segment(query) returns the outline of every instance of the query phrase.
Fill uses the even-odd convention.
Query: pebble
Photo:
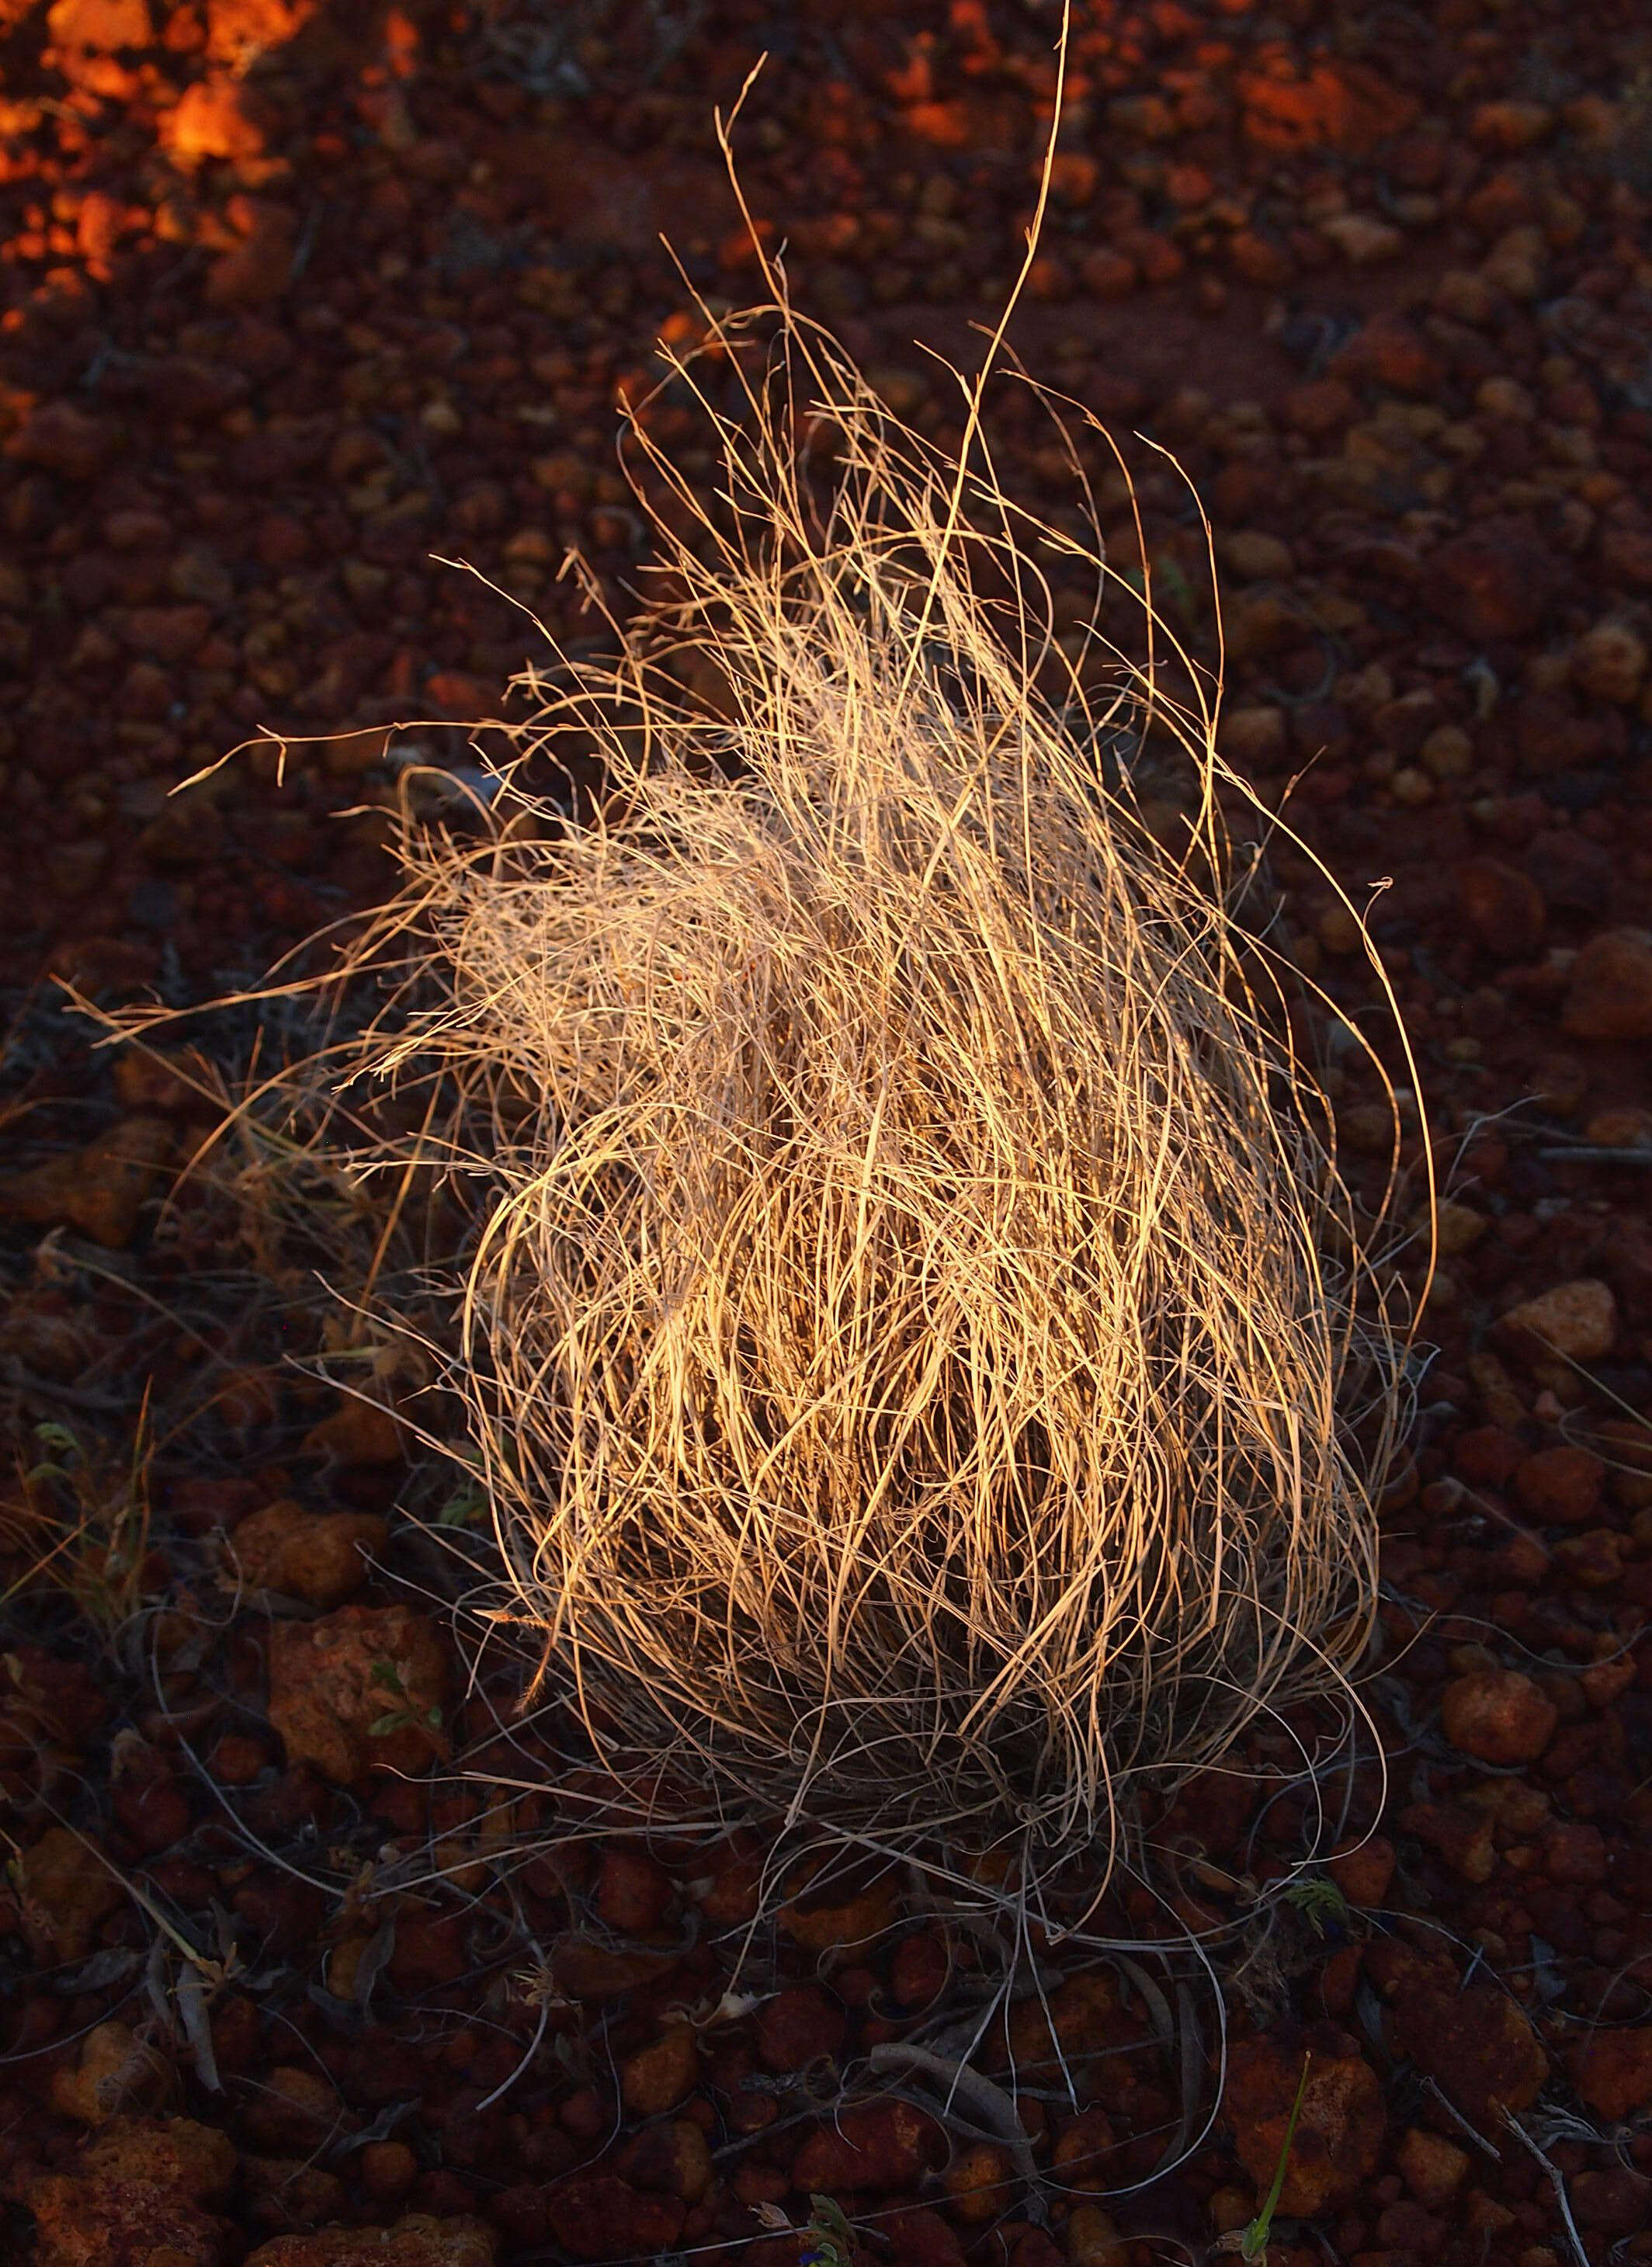
[[[1601,1459],[1588,1449],[1563,1443],[1524,1457],[1513,1472],[1514,1494],[1522,1509],[1542,1522],[1578,1525],[1592,1517],[1597,1506],[1606,1470]]]
[[[1340,2033],[1318,2047],[1283,2045],[1267,2037],[1239,2041],[1230,2050],[1222,2107],[1239,2160],[1261,2192],[1267,2190],[1281,2162],[1286,2170],[1278,2208],[1289,2217],[1314,2217],[1356,2195],[1378,2162],[1387,2127],[1382,2090],[1375,2073]],[[1304,2058],[1312,2052],[1292,2148],[1285,2153],[1285,2133],[1302,2081]]]
[[[1586,2107],[1611,2124],[1621,2123],[1652,2108],[1652,2024],[1594,2028],[1572,2048],[1569,2067],[1574,2085]]]
[[[346,1512],[313,1515],[292,1500],[283,1500],[262,1508],[239,1523],[226,1548],[226,1576],[254,1590],[274,1590],[324,1610],[340,1606],[360,1589],[367,1577],[369,1558],[383,1549],[387,1534],[385,1521],[375,1515]]]
[[[387,2228],[334,2226],[279,2236],[260,2246],[245,2259],[244,2267],[495,2267],[496,2233],[488,2222],[466,2215],[446,2217],[421,2212],[406,2216]],[[631,2223],[615,2219],[616,2248]],[[591,2260],[605,2256],[601,2250],[576,2251],[575,2256]],[[680,2228],[680,2211],[669,2221],[674,2231]]]
[[[1435,2080],[1454,2106],[1479,2132],[1488,2133],[1502,2125],[1502,2111],[1520,2112],[1534,2102],[1548,2074],[1548,2058],[1526,2014],[1500,1984],[1475,1981],[1457,1991],[1421,1984],[1398,1994],[1392,2017],[1396,2045],[1427,2076]]]
[[[1460,1752],[1493,1765],[1509,1765],[1533,1760],[1543,1753],[1558,1723],[1558,1711],[1535,1682],[1519,1671],[1483,1668],[1455,1678],[1446,1687],[1441,1709],[1445,1738]]]
[[[1582,947],[1571,966],[1569,981],[1561,1012],[1562,1027],[1573,1037],[1597,1041],[1639,1040],[1652,1038],[1652,932],[1639,927],[1626,927],[1598,933]]]
[[[285,1744],[289,1764],[309,1762],[336,1785],[350,1786],[371,1768],[416,1775],[449,1750],[443,1718],[449,1678],[449,1657],[430,1619],[402,1604],[384,1608],[345,1606],[312,1623],[274,1621],[268,1632],[269,1721]]]
[[[1465,2151],[1447,2139],[1420,2127],[1412,2127],[1403,2135],[1396,2152],[1396,2166],[1413,2197],[1429,2210],[1437,2210],[1448,2204],[1461,2187],[1472,2163]]]
[[[1618,1308],[1610,1286],[1592,1277],[1564,1283],[1511,1307],[1501,1317],[1497,1330],[1516,1349],[1537,1355],[1553,1353],[1582,1365],[1609,1355],[1618,1333]]]

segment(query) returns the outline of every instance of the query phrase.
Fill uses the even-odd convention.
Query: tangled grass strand
[[[1181,654],[1062,656],[1039,558],[1083,552],[897,426],[831,344],[786,314],[782,353],[745,385],[738,419],[711,405],[701,363],[676,368],[718,425],[727,473],[721,497],[698,498],[636,428],[651,493],[672,492],[671,592],[628,628],[617,664],[569,663],[540,701],[481,840],[409,833],[407,892],[352,965],[393,965],[393,999],[353,1067],[424,1096],[422,1141],[470,1212],[452,1383],[469,1406],[515,1603],[602,1751],[896,1843],[936,1833],[1016,1836],[1032,1869],[1085,1845],[1110,1852],[1143,1776],[1190,1772],[1226,1754],[1256,1716],[1347,1685],[1375,1603],[1373,1493],[1394,1441],[1405,1339],[1386,1319],[1267,947],[1247,931],[1219,803],[1214,683]],[[606,791],[572,817],[529,791],[534,758],[598,754]],[[1155,745],[1182,765],[1184,823],[1168,845],[1142,793]],[[726,689],[711,715],[680,685],[709,655]]]

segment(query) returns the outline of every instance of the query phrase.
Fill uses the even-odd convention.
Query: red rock
[[[1546,907],[1539,886],[1524,871],[1488,855],[1466,861],[1457,870],[1458,897],[1469,926],[1487,950],[1503,961],[1527,960],[1536,956],[1546,927]]]
[[[672,1899],[672,1878],[646,1852],[621,1842],[604,1845],[598,1876],[595,1898],[596,1916],[608,1926],[628,1935],[646,1935],[660,1927]]]
[[[840,2113],[833,2125],[815,2132],[804,2144],[792,2165],[792,2186],[804,2193],[852,2191],[883,2194],[914,2188],[923,2173],[944,2155],[944,2138],[936,2120],[909,2102],[881,2101],[851,2106]]]
[[[1554,1353],[1582,1365],[1609,1355],[1618,1333],[1617,1306],[1609,1285],[1596,1279],[1581,1279],[1558,1286],[1507,1310],[1499,1320],[1498,1332],[1516,1349],[1539,1358]]]
[[[1574,2047],[1569,2061],[1573,2081],[1584,2104],[1610,2123],[1623,2123],[1652,2107],[1652,2025],[1594,2029]]]
[[[1080,2191],[1104,2192],[1117,2184],[1119,2175],[1112,2160],[1118,2146],[1113,2125],[1105,2110],[1098,2106],[1087,2109],[1066,2122],[1055,2142],[1051,2161],[1063,2185]]]
[[[1471,1428],[1459,1434],[1451,1448],[1451,1470],[1471,1485],[1501,1488],[1509,1478],[1523,1458],[1522,1444],[1516,1435],[1493,1424]]]
[[[284,208],[264,203],[245,243],[220,255],[212,264],[205,280],[204,297],[209,305],[225,308],[264,305],[280,297],[291,282],[297,233],[297,216]]]
[[[1603,2236],[1624,2238],[1642,2234],[1652,2221],[1652,2181],[1621,2163],[1611,2167],[1582,2169],[1570,2183],[1570,2202],[1580,2227],[1597,2232]]]
[[[388,2228],[333,2226],[278,2237],[261,2245],[246,2257],[243,2267],[492,2267],[496,2256],[496,2235],[489,2224],[471,2216],[439,2217],[422,2212],[407,2215]]]
[[[819,1986],[804,1985],[788,1990],[766,2001],[756,2016],[755,2033],[759,2058],[765,2070],[775,2073],[804,2070],[815,2062],[835,2056],[843,2044],[848,2020],[842,2006]]]
[[[1652,933],[1639,928],[1623,928],[1598,934],[1586,943],[1574,962],[1561,1016],[1563,1026],[1572,1036],[1586,1039],[1627,1040],[1652,1038]]]
[[[212,609],[197,603],[166,606],[139,606],[124,611],[116,617],[117,630],[124,644],[165,664],[189,661],[204,642],[212,627]]]
[[[639,2190],[673,2197],[687,2205],[700,2202],[712,2182],[714,2169],[705,2133],[694,2118],[654,2121],[626,2143],[616,2161],[616,2168],[624,2179]]]
[[[1587,1449],[1563,1444],[1534,1453],[1522,1460],[1514,1474],[1514,1493],[1521,1508],[1535,1518],[1546,1522],[1578,1524],[1589,1520],[1597,1508],[1605,1471],[1604,1462]]]
[[[256,2145],[270,2150],[314,2150],[338,2139],[345,2129],[338,2093],[324,2073],[308,2065],[287,2065],[263,2073],[259,2088],[248,2102],[243,2120],[246,2133]]]
[[[1608,1852],[1604,1838],[1597,1826],[1577,1821],[1561,1821],[1552,1823],[1543,1836],[1539,1852],[1545,1873],[1551,1882],[1566,1885],[1598,1886],[1607,1879]]]
[[[1384,1903],[1398,1860],[1392,1843],[1385,1836],[1372,1834],[1361,1841],[1339,1847],[1326,1862],[1326,1872],[1350,1905],[1363,1908],[1378,1908]]]
[[[59,48],[107,54],[146,49],[151,43],[152,33],[146,0],[55,0],[47,12],[46,27],[49,40]]]
[[[235,2148],[226,2135],[182,2118],[166,2120],[120,2117],[106,2125],[61,2170],[35,2175],[24,2186],[23,2200],[35,2218],[34,2267],[221,2267],[230,2225],[205,2208],[224,2197],[235,2174]]]
[[[19,1865],[24,1933],[34,1959],[43,1965],[71,1964],[84,1958],[92,1948],[99,1924],[124,1903],[124,1893],[113,1874],[103,1867],[84,1840],[67,1827],[53,1827],[23,1852]]]
[[[266,145],[265,132],[249,91],[238,82],[215,75],[188,86],[161,128],[164,144],[173,161],[187,167],[209,159],[241,162],[262,157]]]
[[[378,1467],[402,1463],[406,1454],[406,1438],[401,1426],[392,1410],[352,1394],[341,1394],[338,1409],[311,1429],[301,1444],[304,1454],[328,1458],[346,1469]]]
[[[1493,1764],[1508,1765],[1531,1760],[1543,1754],[1559,1719],[1553,1705],[1531,1679],[1515,1670],[1487,1669],[1472,1670],[1447,1684],[1443,1703],[1443,1722],[1446,1738],[1458,1751]]]
[[[108,1250],[123,1250],[132,1243],[144,1204],[158,1192],[176,1147],[173,1130],[159,1119],[136,1115],[123,1120],[71,1156],[57,1159],[0,1182],[0,1216],[35,1225],[70,1227]]]
[[[109,417],[80,409],[71,402],[61,400],[47,402],[31,411],[4,446],[4,454],[26,465],[37,466],[76,480],[92,480],[103,467],[120,444],[120,429]]]
[[[1548,137],[1554,126],[1554,111],[1543,103],[1510,99],[1485,102],[1477,106],[1468,120],[1468,138],[1480,146],[1504,151],[1522,150]]]
[[[1454,630],[1472,642],[1515,641],[1530,635],[1540,627],[1552,605],[1560,596],[1554,554],[1531,520],[1514,517],[1487,519],[1436,548],[1426,564],[1420,591],[1425,605]]]
[[[600,2003],[664,1979],[678,1963],[678,1955],[643,1948],[616,1948],[570,1933],[557,1939],[551,1948],[551,1963],[558,1990],[571,1999]]]
[[[429,1618],[399,1603],[381,1609],[347,1606],[312,1623],[274,1622],[269,1630],[269,1720],[285,1743],[290,1764],[309,1761],[337,1785],[350,1785],[371,1767],[412,1775],[450,1751],[443,1719],[449,1677],[449,1654]]]
[[[1459,1805],[1446,1803],[1417,1803],[1401,1809],[1398,1823],[1403,1830],[1432,1848],[1459,1878],[1479,1884],[1489,1880],[1498,1863],[1490,1820]]]
[[[1380,2085],[1369,2065],[1339,2033],[1330,2051],[1281,2045],[1268,2038],[1244,2039],[1230,2050],[1222,2112],[1233,2134],[1235,2152],[1260,2190],[1267,2190],[1282,2158],[1285,2133],[1302,2080],[1304,2059],[1311,2054],[1293,2147],[1289,2153],[1279,2209],[1289,2216],[1313,2216],[1354,2196],[1376,2168],[1387,2126]]]
[[[931,2005],[946,1985],[951,1964],[945,1941],[936,1930],[925,1930],[903,1939],[897,1948],[891,1964],[890,1990],[898,2007],[919,2013]]]
[[[1412,2128],[1403,2136],[1396,2153],[1397,2167],[1412,2195],[1427,2208],[1436,2210],[1447,2205],[1459,2189],[1471,2166],[1467,2152],[1443,2137],[1421,2128]]]
[[[1456,1992],[1427,1985],[1400,1992],[1393,2012],[1396,2044],[1424,2074],[1433,2078],[1457,2109],[1479,2131],[1488,2134],[1501,2124],[1501,2109],[1517,2112],[1531,2105],[1548,2075],[1548,2060],[1527,2016],[1500,1985],[1476,1982]]]
[[[680,2021],[668,2024],[658,2038],[626,2058],[620,2069],[620,2098],[628,2114],[635,2117],[657,2117],[679,2106],[693,2090],[700,2071],[696,2036],[691,2025]]]
[[[892,2256],[899,2267],[964,2267],[965,2252],[957,2233],[938,2212],[921,2205],[891,2212],[882,2225],[891,2242]],[[1011,2267],[1016,2267],[1021,2257],[1019,2245],[1012,2256]],[[1041,2263],[1028,2261],[1024,2267],[1041,2267]]]
[[[61,2066],[51,2074],[50,2104],[56,2112],[93,2127],[102,2125],[116,2114],[159,2106],[174,2081],[171,2065],[152,2044],[139,2040],[124,2022],[111,2021],[96,2025],[84,2038],[75,2068]]]
[[[668,2196],[643,2194],[613,2175],[593,2175],[558,2183],[546,2192],[547,2219],[554,2241],[577,2260],[593,2262],[654,2254],[676,2249],[682,2228],[686,2208],[679,2199]]]
[[[311,1514],[293,1500],[283,1500],[256,1511],[239,1524],[226,1552],[226,1574],[255,1590],[274,1590],[326,1610],[339,1606],[356,1592],[367,1578],[367,1558],[383,1549],[387,1533],[385,1520],[367,1514]]]
[[[1438,358],[1421,332],[1402,313],[1385,310],[1372,317],[1333,356],[1330,367],[1333,378],[1376,385],[1408,395],[1426,398],[1437,392],[1445,376]]]

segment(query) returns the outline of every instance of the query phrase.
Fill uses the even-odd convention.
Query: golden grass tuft
[[[1347,1685],[1375,1604],[1375,1490],[1394,1441],[1405,1340],[1386,1321],[1267,946],[1248,932],[1219,799],[1244,796],[1215,752],[1215,681],[1176,650],[1130,663],[1096,637],[1076,662],[1054,642],[1039,557],[1100,558],[1016,512],[978,455],[970,474],[891,419],[833,344],[782,309],[778,346],[753,375],[738,324],[675,375],[716,421],[725,461],[718,496],[698,495],[635,428],[672,590],[628,627],[613,665],[570,662],[549,685],[475,836],[407,830],[406,891],[349,961],[389,985],[383,1015],[328,1063],[353,1097],[387,1082],[414,1135],[357,1150],[363,1170],[431,1163],[467,1219],[451,1383],[466,1404],[519,1618],[604,1757],[843,1826],[886,1845],[1009,1834],[1032,1874],[1081,1846],[1112,1851],[1142,1779],[1221,1758],[1257,1716]],[[608,791],[576,815],[529,789],[536,763],[597,752]],[[1180,833],[1145,811],[1141,766],[1155,744],[1183,767]],[[737,422],[707,399],[706,369],[743,393]],[[719,714],[680,690],[713,663]]]

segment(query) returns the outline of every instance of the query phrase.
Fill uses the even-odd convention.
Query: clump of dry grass
[[[1081,1845],[1112,1849],[1141,1779],[1220,1758],[1256,1716],[1345,1684],[1375,1602],[1373,1490],[1392,1443],[1403,1344],[1385,1321],[1267,947],[1247,933],[1219,803],[1214,683],[1183,655],[1129,663],[1098,642],[1076,664],[1053,643],[1039,555],[1056,538],[892,420],[832,345],[782,309],[781,347],[753,378],[728,326],[712,366],[745,388],[738,423],[711,409],[698,363],[677,370],[718,423],[727,478],[705,502],[638,435],[653,492],[672,488],[671,594],[633,624],[612,667],[570,664],[542,704],[476,838],[407,832],[407,890],[349,962],[386,975],[385,1014],[328,1063],[355,1098],[387,1082],[411,1135],[357,1148],[363,1169],[433,1164],[469,1221],[450,1383],[468,1405],[518,1618],[616,1769],[650,1765],[892,1843],[1010,1833],[1031,1874]],[[607,796],[574,817],[528,789],[533,760],[597,752]],[[1183,767],[1185,823],[1168,847],[1147,822],[1138,765],[1155,741]],[[725,691],[713,715],[679,689],[711,658]]]

